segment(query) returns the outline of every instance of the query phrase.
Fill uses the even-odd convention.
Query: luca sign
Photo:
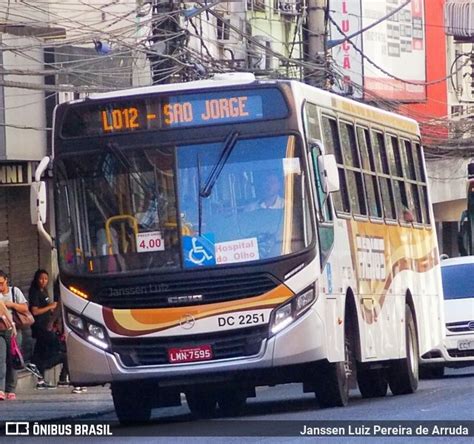
[[[31,184],[31,167],[29,162],[9,162],[7,163],[0,163],[0,186],[27,185]]]

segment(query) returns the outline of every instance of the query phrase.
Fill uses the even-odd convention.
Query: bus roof
[[[156,85],[132,88],[124,90],[115,91],[104,93],[96,93],[89,96],[90,99],[96,99],[113,98],[146,94],[181,91],[205,88],[216,88],[224,86],[244,85],[256,82],[255,76],[250,73],[232,73],[216,74],[212,79],[200,80],[182,83],[173,83],[161,85]]]
[[[296,83],[303,86],[301,89],[301,99],[305,99],[309,101],[316,101],[316,105],[354,117],[358,117],[366,120],[400,129],[404,129],[405,131],[419,135],[419,129],[418,122],[414,119],[361,102],[318,88],[312,88],[311,86],[292,81],[291,83]]]
[[[418,124],[415,120],[393,112],[388,111],[324,90],[293,80],[257,80],[253,73],[238,72],[234,73],[222,73],[214,75],[211,79],[193,81],[184,83],[176,83],[139,87],[104,93],[91,94],[87,99],[110,99],[127,96],[182,91],[187,91],[204,88],[218,88],[226,86],[235,86],[255,84],[284,83],[291,85],[294,93],[302,100],[316,100],[317,105],[343,113],[406,130],[411,133],[419,134]],[[85,99],[71,101],[77,104]]]

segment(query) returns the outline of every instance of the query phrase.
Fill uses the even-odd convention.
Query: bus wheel
[[[384,369],[373,369],[365,368],[360,364],[357,369],[357,380],[360,392],[363,398],[369,398],[382,397],[386,395],[388,388],[388,383],[386,375]]]
[[[315,393],[319,404],[323,407],[342,407],[348,405],[349,393],[349,381],[354,369],[354,344],[352,322],[352,317],[346,315],[345,330],[345,360],[342,362],[331,363],[324,361],[319,365],[317,377],[315,384]]]
[[[394,395],[399,395],[413,393],[417,390],[419,377],[418,348],[418,342],[415,324],[411,308],[406,304],[405,309],[406,313],[405,317],[406,343],[406,358],[394,361],[391,366],[389,373],[389,385],[391,390]]]
[[[225,416],[236,416],[240,414],[245,407],[246,403],[247,396],[246,392],[239,391],[235,390],[235,391],[226,390],[218,396],[218,403],[220,412]]]
[[[152,406],[152,391],[147,383],[146,387],[139,382],[127,383],[112,383],[111,386],[112,396],[116,414],[120,423],[124,425],[149,421],[151,416]]]
[[[217,405],[217,401],[216,397],[214,393],[208,392],[201,390],[194,390],[186,392],[186,400],[189,408],[191,412],[195,417],[200,418],[210,418],[215,416]]]

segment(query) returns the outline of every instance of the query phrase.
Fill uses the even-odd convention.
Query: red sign
[[[200,346],[184,348],[174,348],[168,349],[168,359],[170,363],[181,363],[201,361],[211,360],[213,358],[211,346],[209,345],[202,345]]]

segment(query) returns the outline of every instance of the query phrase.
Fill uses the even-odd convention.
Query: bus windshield
[[[56,208],[60,268],[74,274],[102,274],[144,270],[171,271],[185,268],[218,266],[274,258],[302,250],[312,241],[312,230],[306,203],[306,184],[299,145],[293,135],[250,139],[238,138],[224,160],[222,158],[223,142],[122,148],[109,144],[99,153],[62,156],[56,162],[57,191]],[[201,191],[213,174],[212,189],[206,195]],[[216,164],[219,168],[219,174],[215,175]]]

